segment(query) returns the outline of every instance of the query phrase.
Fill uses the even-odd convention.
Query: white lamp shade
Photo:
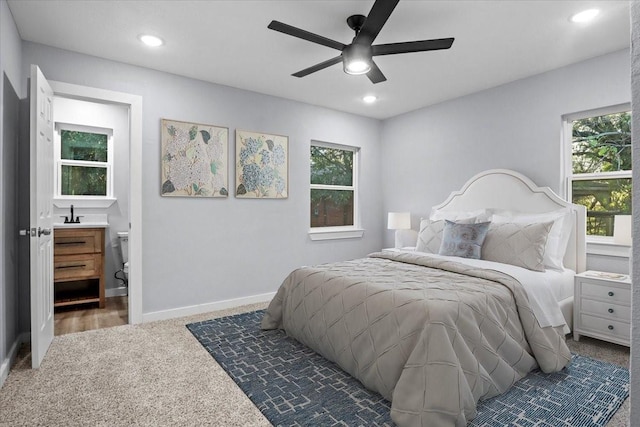
[[[632,246],[632,215],[616,215],[614,218],[614,242],[621,245]]]
[[[411,228],[411,220],[409,212],[388,212],[388,229],[395,230],[402,230]]]

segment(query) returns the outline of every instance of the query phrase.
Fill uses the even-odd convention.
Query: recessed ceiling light
[[[589,22],[595,18],[599,13],[599,9],[589,9],[578,13],[574,15],[570,18],[571,22],[578,23],[584,23]]]
[[[368,104],[374,103],[377,99],[377,97],[373,95],[368,95],[363,97],[363,101]]]
[[[145,34],[144,35],[140,35],[139,38],[142,42],[148,46],[153,47],[158,47],[164,44],[164,41],[160,38],[156,36]]]

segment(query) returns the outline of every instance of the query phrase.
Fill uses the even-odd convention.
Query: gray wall
[[[629,77],[629,50],[624,50],[439,104],[389,119],[384,122],[382,137],[383,176],[383,211],[411,211],[413,229],[418,229],[420,216],[427,216],[432,206],[442,202],[453,189],[459,189],[471,176],[486,169],[497,168],[513,169],[529,177],[538,185],[548,186],[561,195],[561,115],[627,102],[630,102]],[[393,244],[393,235],[389,231],[384,238],[386,246]]]
[[[631,76],[633,121],[632,125],[633,155],[633,179],[635,183],[640,183],[640,132],[640,2],[634,1],[631,5],[632,39],[632,49],[631,56],[633,60],[631,66]],[[631,373],[630,390],[631,398],[631,409],[630,420],[640,420],[640,403],[637,402],[640,397],[640,351],[640,288],[637,284],[640,277],[640,249],[636,248],[633,254],[633,277],[632,282],[636,284],[632,288],[632,324]],[[640,241],[640,185],[635,184],[633,190],[633,202],[634,222],[633,239],[636,243]]]
[[[16,195],[16,179],[17,175],[16,160],[18,148],[19,122],[19,113],[21,50],[20,39],[6,2],[1,0],[0,5],[0,164],[0,243],[0,366],[8,368],[10,352],[17,340],[20,331],[18,305],[19,288],[17,278],[17,242],[15,237],[17,220],[15,199]],[[0,375],[8,373],[3,370]],[[0,386],[3,378],[0,376]]]
[[[383,226],[380,169],[380,121],[290,101],[132,66],[36,44],[24,42],[22,74],[26,78],[30,64],[38,64],[48,79],[135,94],[143,96],[143,243],[143,313],[274,292],[287,274],[297,266],[359,257],[381,248]],[[234,163],[236,129],[287,135],[289,139],[289,198],[285,200],[258,200],[236,199],[233,195],[224,199],[165,198],[160,196],[160,118],[226,126],[230,131],[230,165]],[[365,233],[363,238],[320,242],[311,242],[307,234],[309,223],[309,144],[312,139],[361,147],[361,208]],[[230,187],[235,189],[235,176],[230,173]]]

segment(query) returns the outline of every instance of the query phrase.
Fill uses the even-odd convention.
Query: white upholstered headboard
[[[543,213],[566,207],[571,209],[574,213],[574,228],[571,234],[564,260],[565,267],[572,269],[579,273],[586,270],[586,210],[584,206],[572,204],[564,200],[557,195],[548,187],[538,187],[528,178],[517,172],[505,169],[493,169],[479,173],[466,182],[461,190],[454,192],[442,203],[432,209],[443,211],[468,211],[480,209],[501,209],[532,213]]]

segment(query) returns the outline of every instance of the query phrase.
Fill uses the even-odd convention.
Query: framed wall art
[[[236,198],[272,198],[283,199],[288,197],[288,137],[284,136],[236,130]]]
[[[162,165],[161,196],[204,197],[228,197],[228,128],[209,125],[162,119],[161,124]]]

